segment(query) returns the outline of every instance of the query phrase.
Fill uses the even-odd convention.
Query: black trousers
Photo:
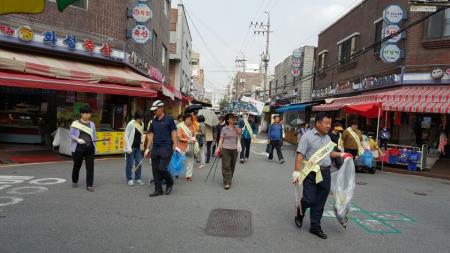
[[[273,159],[273,153],[274,149],[276,149],[278,158],[279,160],[283,160],[284,159],[283,156],[281,149],[283,142],[282,140],[271,140],[270,143],[272,147],[271,148],[268,159],[271,160]]]
[[[247,139],[243,138],[241,140],[241,147],[242,149],[240,153],[240,159],[249,158],[251,142],[251,139]]]
[[[330,191],[331,183],[331,173],[329,168],[321,171],[323,179],[323,181],[317,184],[315,181],[316,173],[312,172],[306,177],[303,183],[303,196],[301,202],[302,210],[303,215],[308,207],[310,209],[310,213],[311,229],[316,230],[321,229],[321,219],[323,215],[325,205],[328,195]]]
[[[213,141],[207,141],[206,144],[206,150],[207,148],[206,153],[207,151],[206,156],[206,163],[209,163],[211,156],[212,153],[211,152],[212,145]]]
[[[163,193],[162,184],[163,180],[165,180],[168,186],[172,186],[174,183],[172,176],[168,170],[168,166],[171,160],[173,152],[172,146],[168,147],[162,147],[154,148],[151,155],[152,163],[152,170],[155,186],[155,192]]]
[[[72,174],[72,183],[78,183],[79,179],[79,173],[84,159],[85,160],[86,174],[86,183],[87,187],[92,187],[94,179],[94,163],[95,149],[92,144],[88,146],[85,144],[78,144],[76,150],[72,154],[73,160],[74,162]]]

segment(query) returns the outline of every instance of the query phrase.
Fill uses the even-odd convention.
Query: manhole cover
[[[223,209],[215,209],[211,211],[208,220],[206,230],[206,234],[213,236],[238,237],[242,237],[249,236],[252,231],[251,217],[251,213],[245,210]]]
[[[423,196],[427,196],[427,194],[425,193],[418,192],[414,192],[415,195]]]
[[[356,182],[357,185],[366,185],[369,183],[365,182]]]

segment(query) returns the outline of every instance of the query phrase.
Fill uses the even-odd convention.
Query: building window
[[[157,47],[158,43],[157,45],[158,38],[157,34],[154,30],[153,33],[152,48],[152,55],[153,57],[157,57]]]
[[[162,48],[161,63],[164,68],[166,65],[167,49],[165,45],[162,45]]]
[[[382,36],[383,20],[381,20],[375,23],[375,37],[374,35],[375,40],[374,42],[376,43],[381,41],[382,40]],[[377,54],[380,52],[381,48],[381,42],[374,47],[374,53]]]
[[[356,51],[357,41],[357,36],[355,35],[340,42],[338,42],[338,56],[339,64],[344,64],[352,60],[352,53],[353,55]]]
[[[77,1],[76,1],[70,5],[70,7],[74,7],[79,8],[86,10],[88,9],[88,0],[79,0]],[[56,2],[56,0],[50,0],[48,1],[55,2]]]
[[[445,11],[442,11],[430,17],[429,21],[428,19],[428,24],[426,37],[430,39],[435,39],[447,37],[450,37],[450,9],[447,8]]]
[[[287,85],[287,75],[284,75],[283,80],[283,90],[285,90]]]
[[[319,70],[323,70],[326,66],[327,57],[328,51],[326,50],[323,51],[318,54],[318,66]]]
[[[168,16],[169,18],[169,7],[170,3],[169,5],[169,0],[163,0],[163,12],[167,19]]]

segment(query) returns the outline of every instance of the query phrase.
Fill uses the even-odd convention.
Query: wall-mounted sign
[[[380,51],[380,58],[386,63],[394,63],[398,61],[401,57],[401,51],[399,47],[395,44],[386,44]]]
[[[83,41],[78,41],[76,36],[72,34],[68,34],[64,37],[58,37],[55,31],[51,30],[48,30],[41,33],[35,33],[30,26],[26,25],[16,28],[4,25],[0,25],[0,41],[17,44],[26,47],[42,50],[42,49],[46,50],[50,49],[56,52],[74,54],[93,57],[103,59],[107,58],[108,60],[123,61],[125,57],[124,51],[113,49],[109,43],[103,43],[97,44],[91,39],[87,39]]]
[[[387,26],[383,28],[383,38],[385,38],[400,31],[400,27],[397,25],[387,25]],[[386,42],[392,43],[396,43],[401,40],[402,37],[401,34],[396,35],[398,36],[393,37]]]
[[[18,39],[25,42],[29,42],[33,40],[34,36],[34,33],[30,26],[21,26],[17,31]]]
[[[138,69],[143,73],[148,73],[150,66],[147,62],[136,53],[133,51],[127,58],[128,62],[132,65]]]
[[[298,68],[292,68],[291,70],[291,74],[295,77],[299,76],[301,74],[301,70]]]
[[[148,5],[143,3],[138,3],[133,9],[132,11],[132,15],[136,22],[140,23],[144,23],[151,19],[153,14],[152,11]]]
[[[383,18],[386,23],[391,24],[398,24],[403,18],[404,20],[404,10],[398,5],[390,5],[386,7],[383,12]]]
[[[444,74],[444,71],[440,68],[437,67],[433,69],[431,73],[431,77],[437,81],[438,81],[443,78]]]
[[[299,68],[301,65],[301,59],[299,58],[294,58],[293,56],[292,61],[292,67],[297,68]]]
[[[136,25],[132,30],[132,38],[136,43],[143,44],[147,42],[150,38],[151,34],[150,30],[144,25]]]
[[[300,58],[301,56],[301,50],[298,48],[293,50],[292,56],[296,58]]]

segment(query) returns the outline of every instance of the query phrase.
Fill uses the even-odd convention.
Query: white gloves
[[[79,138],[76,139],[76,140],[78,144],[86,144],[86,143],[83,139]]]
[[[300,181],[300,172],[298,171],[294,171],[292,175],[292,183],[295,184],[299,183]]]

